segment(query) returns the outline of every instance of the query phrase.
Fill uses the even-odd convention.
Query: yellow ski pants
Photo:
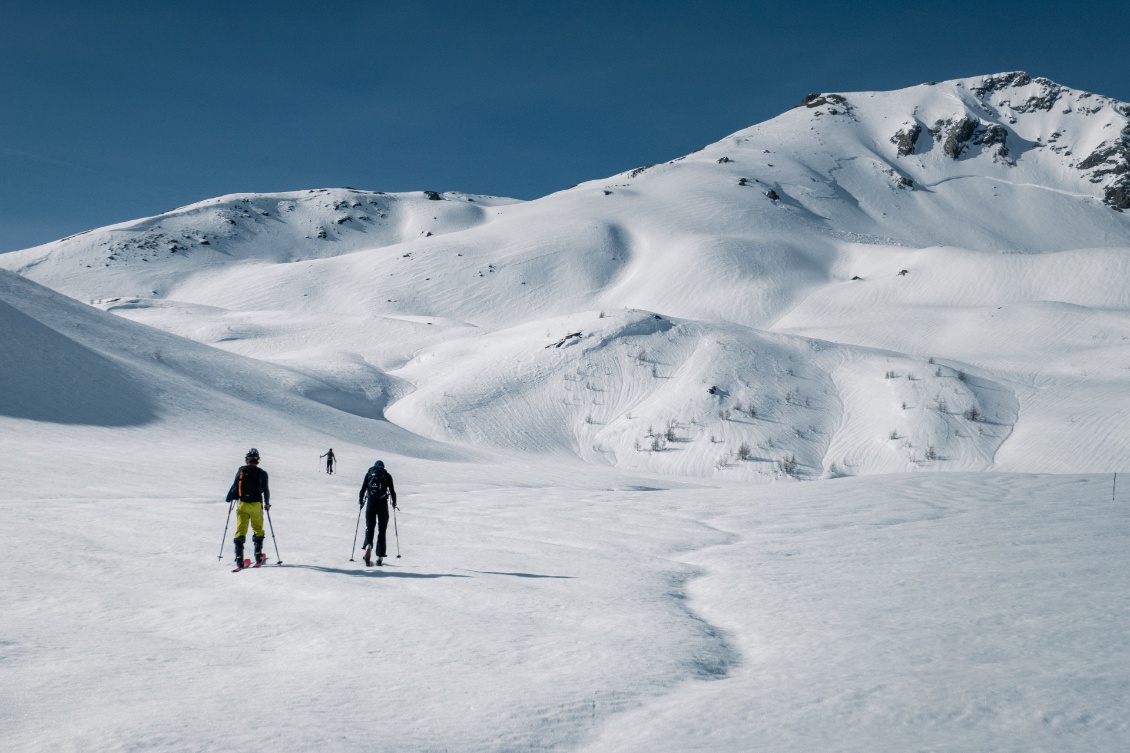
[[[235,537],[245,537],[249,523],[255,536],[264,537],[263,516],[263,506],[261,502],[251,502],[239,501],[237,508],[237,527]]]

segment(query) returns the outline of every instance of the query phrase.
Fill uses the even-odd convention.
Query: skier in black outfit
[[[252,528],[255,558],[254,562],[258,565],[266,559],[262,551],[265,535],[263,524],[263,512],[270,509],[270,495],[267,472],[258,467],[260,456],[257,449],[251,448],[245,456],[245,465],[238,470],[234,481],[228,493],[226,501],[230,502],[238,498],[236,535],[233,541],[237,568],[245,565],[243,554],[246,534],[249,524]]]
[[[369,501],[365,511],[366,523],[366,533],[364,543],[364,560],[367,567],[372,565],[371,559],[375,526],[379,523],[377,542],[377,565],[382,565],[387,553],[386,530],[389,519],[389,510],[388,505],[390,500],[393,508],[398,509],[396,501],[397,497],[392,477],[385,468],[383,461],[377,460],[367,473],[359,493],[359,506],[365,505],[366,495]]]
[[[332,448],[330,448],[327,453],[319,457],[326,457],[326,473],[331,475],[334,471],[335,457]]]

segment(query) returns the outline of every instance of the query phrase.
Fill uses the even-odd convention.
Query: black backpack
[[[251,465],[246,465],[240,469],[237,481],[237,495],[241,501],[258,502],[262,502],[261,485],[261,479],[263,472],[259,467]]]
[[[386,469],[379,469],[375,470],[371,470],[367,475],[365,484],[367,493],[371,499],[378,500],[388,497],[389,493],[387,481],[388,475]]]

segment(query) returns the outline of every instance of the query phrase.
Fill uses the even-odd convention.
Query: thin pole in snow
[[[1115,472],[1113,481],[1112,490],[1112,502],[1116,501],[1115,500],[1115,496],[1117,480],[1117,472]]]

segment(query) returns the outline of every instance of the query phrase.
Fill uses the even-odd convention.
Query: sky
[[[345,186],[382,191],[449,190],[532,199],[586,180],[677,157],[787,110],[809,92],[893,89],[930,81],[1016,70],[1130,101],[1122,47],[1108,31],[1130,23],[1130,5],[1101,2],[982,3],[956,7],[900,2],[552,2],[260,2],[5,2],[0,3],[0,103],[0,252],[29,247],[88,229],[147,216],[218,195]]]

